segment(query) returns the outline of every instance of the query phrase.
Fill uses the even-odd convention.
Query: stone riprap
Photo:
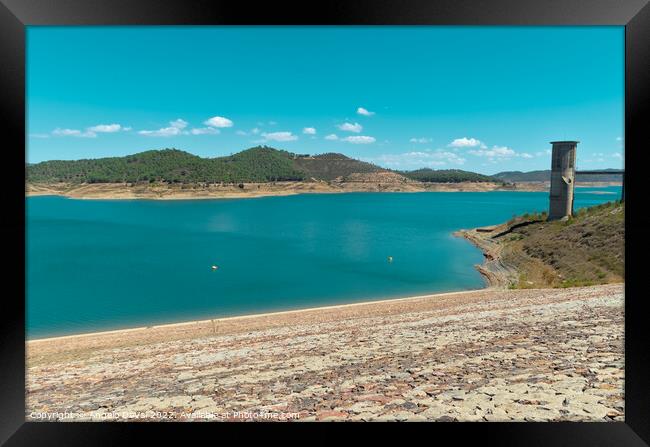
[[[624,417],[624,309],[623,284],[564,289],[508,290],[489,289],[370,303],[190,323],[31,341],[27,342],[27,420],[256,420],[359,421],[622,421]]]

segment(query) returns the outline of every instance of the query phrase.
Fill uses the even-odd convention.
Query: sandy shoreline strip
[[[546,192],[549,188],[548,184],[540,182],[519,183],[514,186],[504,187],[494,183],[485,184],[468,182],[464,183],[439,183],[417,184],[409,183],[396,185],[363,183],[348,183],[332,184],[299,182],[294,184],[247,184],[243,190],[235,186],[182,189],[177,186],[139,187],[126,186],[122,184],[74,185],[51,185],[27,184],[25,193],[25,197],[56,196],[82,200],[151,200],[172,201],[193,200],[244,199],[274,197],[282,197],[309,194],[382,193],[394,192],[398,193],[459,192]],[[612,182],[592,183],[577,184],[576,188],[620,186],[620,184]],[[611,192],[594,192],[594,194],[615,194]]]
[[[284,314],[301,313],[305,312],[334,310],[357,306],[371,305],[388,302],[395,302],[426,299],[467,293],[487,289],[475,289],[414,296],[397,298],[389,298],[381,300],[363,301],[350,303],[331,305],[318,306],[296,309],[257,313],[250,314],[185,321],[142,326],[130,328],[118,329],[66,335],[40,338],[29,339],[27,343],[34,343],[56,341],[80,337],[100,337],[112,334],[124,334],[155,329],[168,330],[178,327],[207,324],[239,320],[280,316]]]
[[[540,183],[523,184],[504,188],[500,183],[471,182],[451,183],[435,183],[405,182],[389,183],[367,182],[332,182],[316,181],[307,182],[242,183],[242,187],[230,184],[222,185],[203,185],[155,184],[151,185],[103,184],[74,184],[62,183],[54,184],[32,183],[26,184],[26,196],[53,195],[82,199],[132,199],[179,200],[270,197],[303,194],[335,194],[357,192],[400,192],[404,193],[427,192],[465,192],[508,191],[543,191],[548,189],[548,185]]]
[[[339,304],[252,314],[158,324],[119,329],[31,339],[26,340],[28,358],[34,359],[44,354],[67,353],[113,347],[123,347],[149,343],[189,339],[225,332],[239,332],[312,322],[340,320],[371,314],[391,316],[433,301],[443,303],[453,302],[456,296],[467,302],[477,302],[484,298],[485,292],[498,291],[499,289],[484,288],[475,290],[457,291],[423,295]]]

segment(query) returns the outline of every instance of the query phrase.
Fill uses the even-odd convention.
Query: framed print
[[[650,439],[643,273],[647,223],[642,185],[643,113],[647,109],[650,12],[647,2],[409,1],[393,5],[362,1],[315,4],[309,11],[285,5],[192,1],[1,1],[2,104],[6,150],[3,226],[7,240],[4,303],[2,333],[2,441],[8,445],[146,442],[152,432],[187,437],[198,431],[246,437],[255,431],[357,429],[372,435],[398,429],[489,440],[500,445],[646,445]]]

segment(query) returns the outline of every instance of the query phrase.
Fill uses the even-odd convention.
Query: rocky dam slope
[[[251,420],[358,421],[621,421],[624,417],[624,317],[623,284],[561,289],[483,290],[190,323],[31,341],[27,343],[26,415],[28,420]]]

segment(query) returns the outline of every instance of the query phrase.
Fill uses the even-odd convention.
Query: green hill
[[[516,225],[527,220],[534,220],[540,216],[525,216],[509,223],[513,229],[494,238],[503,246],[502,258],[504,263],[515,267],[519,274],[519,279],[511,286],[516,288],[582,286],[615,282],[622,282],[624,278],[624,204],[620,202],[609,202],[604,204],[578,210],[575,216],[566,221],[543,221],[520,226]]]
[[[346,177],[354,173],[371,173],[385,171],[387,170],[373,164],[353,159],[338,153],[327,153],[313,156],[297,156],[294,160],[296,166],[301,170],[307,174],[309,178],[313,178],[325,180],[332,180],[338,177]]]
[[[163,181],[175,183],[222,182],[261,182],[301,180],[305,179],[305,173],[296,168],[290,153],[265,147],[255,147],[230,156],[214,158],[202,158],[176,149],[154,150],[123,157],[116,157],[70,161],[48,161],[27,166],[27,177],[30,182],[112,183],[121,182],[148,182]]]
[[[27,177],[29,183],[153,183],[157,182],[178,183],[225,183],[321,180],[330,181],[340,177],[345,178],[353,174],[369,174],[381,172],[396,172],[417,181],[449,183],[464,182],[485,182],[496,181],[492,177],[461,170],[439,170],[423,169],[402,173],[390,170],[337,153],[327,153],[313,156],[293,153],[264,146],[257,146],[229,156],[210,158],[204,158],[176,149],[152,150],[122,157],[114,157],[68,161],[56,160],[26,165]]]
[[[424,182],[447,183],[470,182],[494,182],[499,180],[489,176],[467,171],[455,169],[441,170],[435,170],[427,168],[410,171],[403,171],[401,174],[413,180]]]

